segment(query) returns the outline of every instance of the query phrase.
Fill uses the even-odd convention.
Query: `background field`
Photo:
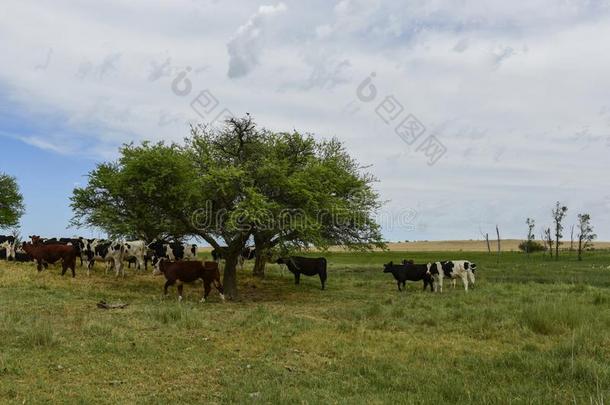
[[[247,268],[240,275],[241,301],[222,304],[214,291],[208,303],[199,304],[200,286],[185,286],[186,302],[178,303],[173,288],[165,301],[160,298],[163,278],[129,272],[125,280],[117,280],[98,266],[90,278],[77,269],[77,279],[59,277],[59,267],[39,274],[32,265],[0,264],[0,403],[226,403],[230,402],[291,403],[605,403],[610,394],[610,252],[594,251],[581,263],[571,256],[557,263],[539,255],[528,259],[517,253],[503,253],[499,264],[487,253],[410,252],[393,251],[364,254],[328,252],[329,270],[328,290],[320,291],[318,278],[303,278],[301,286],[294,286],[292,276],[271,265],[266,280],[251,279]],[[478,262],[477,285],[471,293],[449,288],[441,295],[421,292],[421,283],[409,285],[407,293],[399,293],[390,275],[381,273],[383,262],[411,257],[420,262],[445,258],[465,258]],[[96,301],[129,302],[126,310],[97,310]]]

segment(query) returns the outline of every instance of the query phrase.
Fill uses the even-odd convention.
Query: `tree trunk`
[[[488,254],[491,254],[491,250],[489,238],[489,234],[487,233],[485,234],[487,246],[488,252]]]
[[[257,249],[253,271],[253,276],[263,278],[265,274],[266,257],[265,256],[262,252]]]
[[[236,268],[238,256],[238,253],[229,253],[225,260],[224,272],[223,279],[223,283],[225,295],[229,300],[233,300],[237,299],[238,295],[237,282],[237,275]]]
[[[578,260],[581,261],[582,259],[582,240],[579,236],[578,253]]]
[[[572,225],[571,228],[571,236],[570,249],[571,253],[573,251],[574,239],[574,225]]]
[[[559,250],[559,231],[560,230],[556,229],[556,233],[555,248],[555,259],[558,260]]]
[[[497,255],[497,260],[499,263],[501,249],[501,245],[499,229],[498,225],[496,225],[497,239],[497,251],[498,257]]]

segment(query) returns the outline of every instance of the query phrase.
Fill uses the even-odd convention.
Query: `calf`
[[[193,282],[200,279],[203,280],[203,284],[204,290],[201,302],[205,302],[211,290],[211,285],[214,284],[214,287],[219,291],[221,299],[225,301],[223,287],[220,281],[220,274],[217,262],[181,261],[172,262],[162,259],[159,262],[159,274],[163,273],[166,279],[164,287],[164,295],[166,296],[168,292],[168,287],[176,284],[180,302],[183,298],[183,284]]]
[[[130,266],[132,260],[135,261],[137,269],[140,270],[143,268],[147,271],[147,262],[146,258],[147,250],[146,242],[139,240],[141,241],[133,241],[124,243],[124,247],[125,257],[128,261]]]
[[[290,272],[294,274],[295,280],[295,284],[300,284],[300,275],[303,274],[307,276],[312,276],[319,275],[321,283],[321,289],[325,290],[325,283],[327,279],[327,262],[325,258],[311,258],[295,256],[289,256],[291,257],[280,258],[275,262],[278,264],[285,264]]]
[[[433,292],[433,278],[428,272],[428,265],[424,264],[416,264],[412,261],[404,260],[402,264],[394,264],[391,262],[384,264],[384,273],[391,273],[397,282],[398,290],[402,292],[401,284],[403,288],[406,286],[406,281],[419,281],[423,280],[423,290],[425,291],[428,285],[430,285],[430,291]]]
[[[152,265],[158,270],[160,259],[166,259],[171,261],[180,260],[196,259],[197,251],[197,245],[193,244],[190,245],[177,242],[171,242],[167,243],[162,241],[154,241],[148,245],[148,249],[151,251]],[[156,273],[154,269],[152,273]]]
[[[457,260],[455,261],[446,261],[431,263],[428,268],[428,273],[436,278],[440,287],[440,291],[442,294],[443,280],[446,277],[450,278],[454,281],[458,278],[462,279],[466,293],[468,292],[469,282],[473,287],[475,282],[474,273],[476,269],[476,264],[465,260]]]
[[[45,270],[49,264],[53,264],[61,259],[62,263],[62,276],[64,275],[68,268],[70,268],[72,272],[72,277],[75,277],[76,251],[73,246],[63,245],[51,245],[35,244],[24,242],[22,247],[25,252],[37,262],[37,270],[41,272],[44,265]]]

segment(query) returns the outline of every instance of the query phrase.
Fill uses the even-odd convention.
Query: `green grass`
[[[200,304],[201,285],[185,285],[185,301],[178,304],[174,288],[166,300],[161,298],[163,278],[130,272],[123,281],[97,268],[90,278],[77,268],[77,279],[59,277],[59,267],[39,274],[33,265],[0,264],[0,403],[273,403],[608,403],[610,390],[610,252],[591,252],[582,263],[568,256],[559,263],[537,255],[529,259],[517,253],[504,253],[498,265],[495,256],[479,253],[328,253],[329,277],[326,291],[320,291],[318,278],[302,278],[300,286],[294,286],[292,276],[271,265],[266,280],[251,278],[247,268],[240,276],[240,301],[222,304],[215,291],[206,304]],[[399,293],[390,275],[382,273],[382,263],[412,258],[419,262],[449,258],[474,260],[478,265],[476,288],[468,293],[446,286],[443,294],[422,293],[422,283],[410,284],[406,292]],[[130,303],[124,310],[100,310],[94,305],[101,300]]]

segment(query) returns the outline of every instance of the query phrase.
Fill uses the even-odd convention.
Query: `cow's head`
[[[440,268],[439,269],[440,263],[436,262],[434,263],[427,263],[427,268],[426,275],[431,276],[439,274]]]
[[[392,272],[393,263],[392,261],[384,265],[384,268],[383,273],[388,273]]]
[[[165,268],[163,264],[164,258],[160,258],[156,256],[153,256],[152,260],[153,268],[153,274],[154,276],[158,276],[164,274]]]

